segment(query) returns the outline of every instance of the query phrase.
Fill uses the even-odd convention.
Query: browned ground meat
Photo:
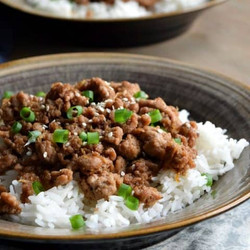
[[[13,214],[17,214],[21,212],[21,209],[19,203],[16,198],[15,196],[11,195],[11,194],[6,192],[2,192],[0,195],[0,214],[2,213]]]
[[[141,90],[139,85],[130,83],[126,81],[110,83],[99,78],[93,78],[80,81],[75,85],[54,83],[45,98],[35,96],[20,92],[8,99],[3,99],[0,111],[0,118],[1,122],[0,131],[0,174],[4,174],[7,170],[14,169],[18,172],[18,179],[22,184],[21,202],[29,202],[28,197],[34,193],[32,186],[33,181],[40,181],[46,189],[60,185],[67,185],[76,175],[80,186],[86,198],[90,200],[107,199],[111,195],[117,194],[118,187],[124,182],[132,187],[137,198],[147,206],[152,206],[162,195],[151,185],[152,177],[157,175],[161,169],[171,169],[183,175],[190,168],[194,167],[194,160],[196,153],[194,147],[197,136],[197,126],[195,122],[182,124],[178,116],[178,110],[172,106],[168,106],[161,98],[143,100],[134,98],[134,94]],[[20,213],[20,207],[17,200],[7,192],[4,187],[0,186],[1,197],[0,202],[0,213]],[[90,144],[79,137],[82,132],[97,132],[99,136],[99,144]],[[115,116],[116,110],[124,108],[132,112],[131,117],[123,123],[117,122]],[[63,143],[56,143],[52,135],[56,129],[63,129],[68,131],[68,139]],[[24,106],[29,108],[35,113],[35,122],[24,121],[20,116],[20,111]],[[68,109],[77,105],[82,107],[82,113],[70,120],[66,114]],[[160,111],[162,118],[157,124],[151,124],[149,112],[156,109]],[[16,134],[10,129],[16,120],[22,124],[22,129]],[[37,130],[41,133],[33,142],[29,142],[29,132]],[[87,90],[94,92],[94,102],[90,100],[81,93]]]

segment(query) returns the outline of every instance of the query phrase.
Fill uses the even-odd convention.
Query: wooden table
[[[148,46],[118,49],[92,49],[80,47],[74,47],[58,46],[58,44],[39,44],[38,40],[31,46],[24,41],[20,41],[13,49],[10,59],[20,58],[30,56],[53,53],[84,51],[105,51],[131,53],[150,55],[169,58],[186,62],[202,67],[211,69],[219,72],[246,83],[250,84],[250,0],[232,0],[228,2],[204,12],[195,22],[188,32],[174,39],[160,43]]]

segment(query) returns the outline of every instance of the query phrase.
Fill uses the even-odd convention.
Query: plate
[[[140,83],[141,87],[152,97],[162,96],[167,103],[190,111],[192,118],[198,121],[210,120],[218,126],[227,129],[230,136],[236,139],[244,138],[250,141],[250,104],[250,87],[219,74],[174,61],[151,57],[134,55],[97,53],[74,53],[72,54],[62,54],[30,58],[11,62],[0,65],[0,95],[7,90],[17,91],[24,90],[29,93],[34,93],[40,90],[48,90],[52,82],[59,81],[73,83],[81,79],[96,76],[102,77],[108,81],[112,80],[119,81],[126,80]],[[132,249],[150,245],[158,242],[180,230],[184,227],[222,213],[246,200],[250,197],[250,163],[249,159],[250,146],[243,151],[239,160],[235,161],[236,167],[221,177],[219,182],[214,184],[217,193],[214,199],[209,195],[204,195],[197,201],[183,210],[162,220],[147,224],[135,225],[122,229],[99,231],[75,231],[64,229],[48,229],[18,224],[0,220],[0,233],[1,243],[14,244],[24,243],[29,244],[56,244],[56,246],[77,248],[86,247],[109,249],[128,248]]]
[[[10,15],[14,19],[13,23],[18,29],[21,35],[25,36],[36,33],[44,40],[45,36],[48,39],[54,38],[62,42],[67,41],[73,44],[77,44],[87,46],[113,47],[134,46],[153,43],[165,40],[179,35],[187,30],[195,19],[205,10],[218,5],[228,0],[211,0],[192,8],[186,9],[164,14],[153,14],[147,17],[131,18],[102,19],[70,18],[58,16],[54,14],[32,8],[28,5],[24,4],[19,0],[1,0],[2,3],[14,9]],[[34,40],[32,35],[32,42]],[[32,22],[32,28],[30,25]]]

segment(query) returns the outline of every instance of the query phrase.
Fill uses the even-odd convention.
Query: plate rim
[[[218,78],[226,81],[241,88],[250,93],[250,85],[233,79],[215,71],[195,66],[191,64],[169,59],[152,56],[148,56],[132,54],[118,53],[105,53],[107,52],[98,53],[88,52],[90,53],[81,52],[76,53],[71,53],[55,54],[32,57],[10,61],[2,64],[0,64],[0,77],[16,72],[21,72],[23,70],[39,68],[42,65],[46,65],[46,62],[59,60],[64,61],[61,59],[72,59],[75,61],[80,58],[110,58],[147,60],[178,66],[183,70],[195,70],[197,72],[203,73],[208,76],[212,75]],[[8,230],[4,230],[0,229],[0,237],[3,237],[19,239],[23,239],[27,238],[31,240],[51,240],[49,241],[58,240],[62,241],[65,240],[82,240],[80,241],[89,240],[114,239],[146,235],[181,228],[204,220],[220,214],[236,206],[250,198],[250,189],[237,197],[214,209],[208,211],[200,215],[178,222],[153,226],[134,230],[103,234],[89,234],[67,235],[38,235],[22,232],[12,232]],[[62,62],[62,64],[67,64],[67,60],[66,62]]]
[[[92,23],[90,22],[99,23],[110,23],[121,22],[144,21],[153,20],[157,19],[170,17],[183,15],[184,14],[189,14],[194,13],[205,10],[218,5],[225,3],[230,0],[211,0],[208,2],[203,3],[196,7],[192,7],[185,10],[180,10],[168,13],[164,13],[154,14],[147,16],[140,17],[126,18],[115,18],[111,19],[103,18],[97,19],[75,18],[65,17],[56,15],[52,13],[46,13],[45,11],[34,9],[28,5],[24,5],[13,2],[13,0],[0,0],[0,2],[10,7],[25,13],[45,18],[53,19],[63,21],[81,22],[86,23]]]

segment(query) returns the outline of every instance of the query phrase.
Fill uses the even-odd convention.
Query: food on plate
[[[146,16],[151,15],[155,13],[167,13],[186,9],[198,6],[203,3],[210,0],[102,0],[104,1],[83,0],[23,0],[28,4],[34,8],[50,12],[60,16],[76,18],[126,18]]]
[[[168,213],[177,211],[192,203],[208,191],[211,197],[216,195],[216,190],[211,189],[214,180],[234,167],[233,160],[238,158],[248,143],[245,139],[236,140],[227,138],[225,131],[209,122],[199,123],[187,120],[188,112],[166,104],[162,98],[151,99],[138,85],[127,81],[119,82],[108,82],[99,78],[93,78],[80,81],[74,85],[59,82],[53,83],[48,93],[40,91],[34,95],[28,94],[21,91],[16,94],[5,91],[0,109],[0,137],[1,141],[0,162],[0,213],[7,219],[22,223],[44,227],[71,227],[75,229],[85,227],[97,229],[107,227],[125,226],[135,223],[149,222],[165,217]]]

